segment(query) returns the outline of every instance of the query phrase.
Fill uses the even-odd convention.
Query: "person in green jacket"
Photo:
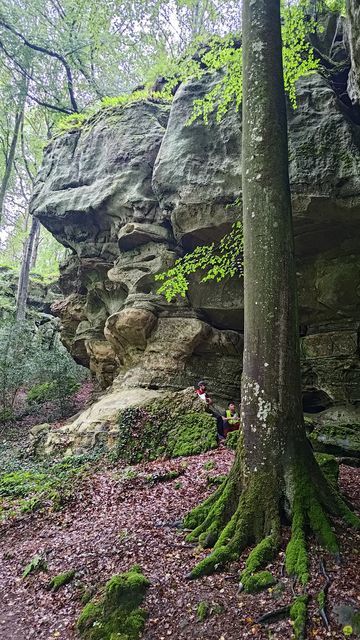
[[[229,432],[235,431],[239,429],[240,425],[240,416],[236,411],[236,407],[234,402],[229,402],[228,408],[223,416],[224,426],[224,433],[225,439]]]

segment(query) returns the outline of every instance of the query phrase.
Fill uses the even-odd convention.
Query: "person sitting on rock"
[[[236,411],[235,403],[232,401],[228,404],[228,408],[225,412],[223,416],[224,426],[224,437],[226,438],[229,432],[238,430],[240,427],[240,419],[239,415]]]
[[[216,418],[218,440],[224,440],[224,426],[223,419],[219,410],[215,406],[212,399],[208,394],[206,384],[204,381],[199,381],[197,387],[195,388],[195,392],[200,400],[206,403],[206,407],[208,412],[212,414]]]

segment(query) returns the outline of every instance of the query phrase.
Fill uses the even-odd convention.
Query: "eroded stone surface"
[[[349,74],[348,91],[351,98],[354,103],[360,104],[360,5],[359,0],[347,0],[347,10],[349,18],[348,27],[348,37],[351,61],[351,69]]]
[[[61,136],[47,147],[31,209],[59,240],[73,250],[62,270],[61,285],[65,298],[54,307],[62,322],[63,341],[78,361],[90,367],[105,388],[116,378],[114,389],[81,419],[66,427],[71,442],[86,441],[89,447],[96,439],[88,424],[104,425],[110,404],[114,415],[136,392],[161,394],[186,387],[205,377],[216,400],[223,404],[230,399],[239,400],[243,336],[243,296],[241,278],[235,277],[228,282],[199,284],[200,276],[193,276],[187,297],[168,304],[158,293],[154,275],[170,267],[177,257],[198,244],[220,239],[241,212],[241,121],[239,113],[230,109],[220,124],[211,117],[208,125],[198,121],[188,126],[193,100],[205,94],[217,77],[209,75],[180,87],[171,106],[146,100],[99,116],[82,130]],[[359,320],[360,310],[360,126],[349,96],[339,95],[338,86],[345,92],[350,59],[343,40],[343,22],[331,17],[318,39],[317,48],[331,60],[330,70],[299,80],[297,110],[289,110],[289,157],[293,202],[302,343],[304,398],[305,408],[313,412],[360,402]]]

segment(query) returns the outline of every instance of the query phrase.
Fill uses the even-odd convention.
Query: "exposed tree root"
[[[254,621],[257,624],[270,624],[274,622],[288,617],[290,613],[291,605],[287,605],[277,609],[267,612]]]
[[[306,622],[307,614],[307,606],[309,598],[310,597],[306,594],[297,597],[293,603],[290,609],[290,618],[293,624],[294,636],[296,640],[303,640],[305,637]]]
[[[315,463],[312,468],[305,464],[291,467],[285,478],[284,485],[281,489],[275,471],[253,473],[247,479],[247,486],[242,491],[233,472],[215,493],[186,517],[185,526],[194,529],[188,536],[189,541],[198,540],[203,547],[213,547],[212,552],[195,567],[188,577],[195,578],[210,574],[237,559],[246,546],[257,544],[249,555],[240,579],[240,588],[248,592],[258,591],[275,583],[270,572],[262,570],[277,553],[280,543],[281,501],[288,503],[287,515],[291,515],[292,525],[291,538],[287,546],[285,557],[285,567],[287,574],[297,580],[304,587],[309,579],[309,568],[306,537],[308,532],[314,533],[321,545],[335,556],[339,556],[339,549],[336,537],[331,527],[328,515],[342,517],[347,524],[360,528],[360,520],[348,507],[342,499],[336,489],[325,477]],[[299,601],[299,607],[306,606],[303,601]]]
[[[317,601],[319,608],[319,612],[325,626],[329,631],[330,627],[326,612],[326,600],[327,594],[331,581],[329,577],[326,572],[323,560],[321,558],[320,563],[320,568],[323,575],[325,579],[325,583],[323,588],[317,596]]]

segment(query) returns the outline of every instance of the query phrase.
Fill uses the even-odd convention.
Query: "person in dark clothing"
[[[208,395],[206,383],[203,381],[199,381],[195,391],[200,400],[206,403],[206,407],[208,412],[212,414],[216,419],[218,439],[223,441],[224,437],[224,425],[223,418],[219,410],[215,406],[210,396]]]

